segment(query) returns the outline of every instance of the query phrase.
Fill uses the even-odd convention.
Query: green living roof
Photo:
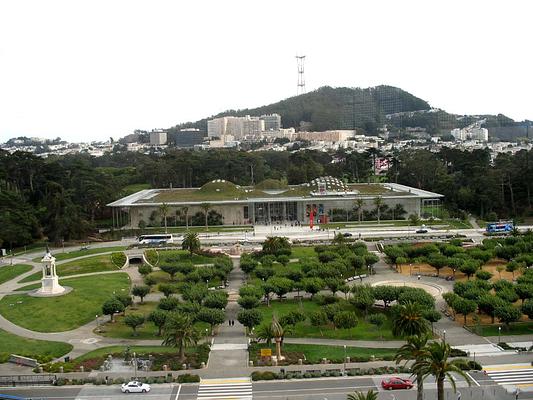
[[[350,184],[343,183],[336,179],[329,177],[323,177],[306,184],[289,186],[279,182],[271,181],[253,186],[240,186],[226,180],[215,180],[207,183],[200,188],[157,189],[143,190],[108,204],[112,207],[121,207],[151,205],[156,205],[164,203],[175,204],[183,204],[221,202],[241,202],[249,200],[260,200],[306,199],[353,199],[359,196],[370,198],[377,196],[390,197],[417,197],[423,199],[434,199],[444,197],[439,194],[394,183],[376,184],[366,184],[362,183]]]

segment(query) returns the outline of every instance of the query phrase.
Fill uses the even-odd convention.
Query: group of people
[[[235,322],[234,320],[229,320],[228,323],[229,321],[229,326],[234,326]]]

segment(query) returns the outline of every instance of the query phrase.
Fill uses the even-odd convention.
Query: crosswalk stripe
[[[528,387],[533,385],[533,369],[531,365],[523,364],[518,364],[514,365],[510,365],[492,366],[485,368],[488,376],[495,382],[500,385],[510,385],[520,387]]]
[[[198,390],[197,399],[200,400],[252,400],[252,383],[250,378],[242,378],[216,379],[202,379]]]

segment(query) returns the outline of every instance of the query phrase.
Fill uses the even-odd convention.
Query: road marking
[[[218,379],[202,379],[198,389],[197,400],[216,400],[221,399],[230,400],[252,400],[252,383],[250,378],[244,377],[240,378]]]
[[[529,387],[533,386],[533,369],[530,364],[510,364],[512,365],[490,366],[486,367],[485,370],[488,376],[496,383],[500,385],[520,387]]]
[[[181,388],[181,383],[178,388],[178,390],[174,400],[178,400],[180,394]]]
[[[466,374],[472,381],[473,382],[478,386],[482,386],[467,372],[465,372]]]

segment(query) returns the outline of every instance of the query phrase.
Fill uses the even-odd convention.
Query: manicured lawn
[[[293,247],[291,248],[292,254],[291,252],[290,258],[296,258],[317,257],[317,253],[314,251],[314,247],[313,246],[309,246],[303,247],[304,246],[300,246],[298,247]]]
[[[196,254],[190,255],[188,251],[182,250],[164,250],[162,251],[158,251],[159,255],[159,261],[158,266],[160,265],[172,263],[181,263],[204,264],[213,264],[217,257],[210,257],[202,255]]]
[[[123,353],[126,349],[126,347],[129,347],[130,352],[135,352],[140,355],[140,354],[161,353],[176,353],[176,348],[164,346],[112,346],[97,349],[84,354],[74,359],[75,362],[80,362],[82,361],[99,357],[105,357],[109,354],[118,353]],[[192,348],[187,349],[191,350]]]
[[[294,337],[303,338],[305,337],[354,340],[388,340],[399,339],[393,337],[391,330],[391,323],[389,319],[382,328],[380,332],[371,324],[365,321],[363,315],[358,315],[358,323],[354,328],[346,329],[334,329],[332,325],[317,327],[311,325],[309,319],[303,322],[296,324],[292,332],[287,337]],[[300,305],[298,301],[290,300],[284,300],[280,302],[277,300],[271,302],[271,306],[262,305],[259,308],[263,315],[263,324],[271,321],[274,311],[278,318],[293,310],[302,310],[306,315],[321,308],[319,304],[309,300],[303,300]],[[345,308],[353,311],[353,307],[347,303],[343,303]]]
[[[17,265],[7,265],[0,268],[0,284],[9,281],[18,276],[26,272],[30,271],[33,267],[29,265],[23,264],[19,264]]]
[[[346,347],[346,354],[342,346],[314,345],[284,343],[282,349],[282,354],[295,353],[290,358],[297,362],[297,359],[301,357],[307,364],[318,364],[325,358],[335,363],[341,363],[345,355],[353,360],[369,361],[374,357],[380,359],[392,359],[396,353],[397,349],[379,348]],[[263,343],[250,345],[249,350],[250,360],[256,361],[260,355],[260,348],[271,348],[273,356],[275,353],[275,344],[268,346]]]
[[[501,333],[502,341],[504,341],[506,335],[533,335],[533,322],[522,322],[520,323],[514,323],[510,325],[510,329],[508,329],[504,326],[502,326]],[[476,331],[475,326],[470,326],[469,329],[474,332],[482,336],[498,336],[498,325],[482,325],[479,327],[479,331]]]
[[[117,273],[97,276],[80,277],[62,280],[62,284],[73,288],[72,292],[62,296],[46,298],[31,297],[24,294],[9,295],[0,300],[0,313],[6,318],[16,324],[29,329],[42,332],[48,332],[65,331],[74,329],[93,320],[96,314],[100,315],[103,302],[111,297],[114,291],[118,293],[129,291],[130,281],[128,275],[124,273]]]
[[[37,340],[20,337],[0,329],[0,353],[5,353],[29,356],[50,356],[56,358],[61,356],[71,351],[73,347],[71,344],[61,342]]]
[[[57,274],[61,277],[79,274],[84,274],[97,272],[118,270],[120,269],[111,262],[111,254],[107,254],[105,255],[100,255],[83,259],[72,261],[62,264],[56,266]],[[20,281],[20,283],[36,281],[41,278],[42,273],[38,272],[27,277]]]
[[[114,252],[126,250],[128,248],[125,246],[112,246],[114,247],[96,248],[90,248],[86,250],[78,250],[65,253],[62,253],[57,250],[52,252],[54,257],[56,258],[56,262],[69,259],[74,258],[90,255],[110,252]],[[40,262],[42,258],[41,256],[33,259],[32,262]]]

